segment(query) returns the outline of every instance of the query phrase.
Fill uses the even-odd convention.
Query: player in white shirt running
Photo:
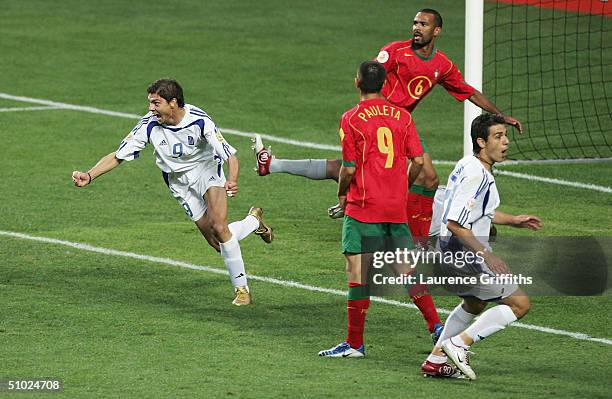
[[[269,244],[273,238],[272,229],[263,222],[263,209],[252,207],[246,218],[227,225],[227,196],[235,196],[238,191],[237,181],[239,172],[239,165],[235,149],[227,143],[210,117],[202,110],[184,102],[182,88],[175,80],[159,79],[147,87],[149,111],[121,143],[118,150],[105,156],[93,167],[86,172],[73,171],[72,178],[76,187],[84,187],[100,176],[115,168],[124,160],[130,161],[138,158],[140,152],[149,144],[153,146],[157,165],[160,169],[173,197],[177,200],[211,246],[221,253],[234,287],[234,305],[248,305],[252,301],[239,242],[253,231]],[[228,177],[226,180],[222,166],[224,162],[228,163]]]
[[[509,271],[504,261],[492,253],[488,242],[491,223],[535,230],[541,229],[541,219],[531,215],[511,215],[497,210],[500,200],[494,178],[491,172],[493,164],[505,160],[509,142],[504,119],[497,115],[486,114],[478,117],[472,122],[471,131],[474,155],[466,156],[458,162],[448,180],[438,243],[439,250],[446,252],[470,252],[481,257],[484,262],[476,261],[467,265],[442,264],[441,268],[450,276],[479,276],[477,285],[451,287],[462,299],[462,303],[453,310],[447,319],[439,340],[421,367],[423,375],[438,377],[462,377],[461,372],[472,380],[477,377],[469,364],[469,346],[501,330],[527,313],[530,308],[529,298],[513,281],[501,281],[485,284],[481,276],[491,276],[508,275]],[[483,312],[489,302],[496,302],[500,304]],[[455,364],[461,373],[449,364],[448,360]],[[481,316],[472,324],[473,319],[482,312]]]

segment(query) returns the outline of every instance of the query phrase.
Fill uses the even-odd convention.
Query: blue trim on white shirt
[[[161,125],[163,129],[165,129],[169,130],[173,132],[177,132],[179,131],[187,128],[194,125],[198,125],[201,129],[203,131],[205,124],[204,120],[203,119],[199,119],[192,122],[187,125],[182,127],[174,128],[167,126]]]
[[[150,119],[153,115],[148,115],[150,116],[144,116],[134,128],[131,132],[135,132],[139,129],[144,125],[148,123]]]
[[[168,173],[162,171],[162,176],[164,180],[164,181],[169,188],[169,178]]]
[[[190,112],[190,114],[199,116],[208,117],[208,115],[203,111],[198,110],[194,109],[191,109]]]
[[[478,188],[474,197],[474,199],[478,198],[478,197],[483,191],[487,186],[488,180],[487,176],[485,171],[483,169],[483,178]]]
[[[491,186],[496,182],[492,181],[494,182],[489,183],[487,191],[484,197],[483,202],[482,216],[486,215],[485,214],[485,211],[488,204],[490,192],[490,190]]]
[[[463,210],[458,218],[457,223],[463,226],[464,223],[467,222],[468,219],[470,215],[470,210],[464,207]]]
[[[147,141],[149,144],[150,140],[150,136],[152,132],[152,129],[157,126],[162,126],[156,121],[151,121],[147,126]]]

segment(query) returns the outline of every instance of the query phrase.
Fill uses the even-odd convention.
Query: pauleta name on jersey
[[[371,118],[375,116],[389,116],[399,121],[400,119],[400,110],[394,107],[387,105],[373,105],[363,109],[363,112],[358,113],[357,116],[365,122],[366,122]]]

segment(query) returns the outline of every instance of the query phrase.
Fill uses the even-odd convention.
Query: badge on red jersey
[[[380,51],[376,59],[378,62],[383,64],[389,60],[389,54],[387,51],[383,50],[384,51]]]

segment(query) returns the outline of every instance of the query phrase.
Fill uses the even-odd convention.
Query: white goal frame
[[[483,68],[483,49],[484,7],[484,0],[466,0],[465,5],[465,72],[464,76],[467,83],[482,92]],[[464,101],[464,131],[463,150],[464,156],[472,154],[472,144],[470,130],[472,120],[483,112],[480,108],[469,101]]]

